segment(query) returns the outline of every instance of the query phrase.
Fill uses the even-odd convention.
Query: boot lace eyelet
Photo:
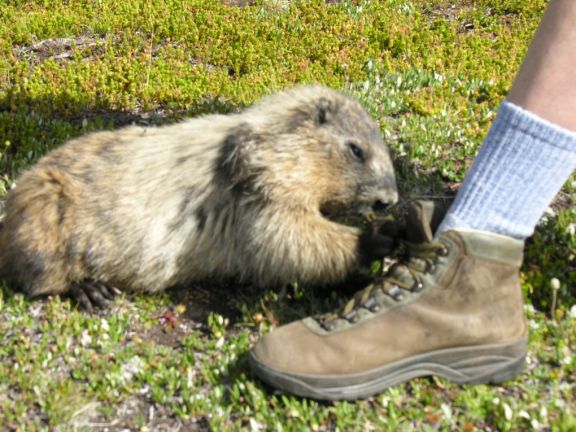
[[[396,285],[391,285],[386,291],[386,293],[396,301],[400,301],[404,299],[404,294],[403,294],[401,289]]]
[[[368,300],[366,300],[362,306],[364,309],[368,309],[371,313],[373,308],[379,306],[376,304],[376,300],[374,300],[374,297],[369,297]]]
[[[416,292],[421,291],[424,287],[421,281],[416,281],[412,287],[411,290],[412,292]]]
[[[380,306],[376,303],[376,300],[372,297],[371,297],[361,306],[364,308],[368,310],[373,313],[377,312],[380,310]]]
[[[443,247],[439,250],[438,254],[443,257],[444,257],[448,256],[449,252],[449,249],[447,245],[443,243]]]
[[[350,323],[353,324],[359,321],[359,317],[356,311],[354,310],[346,314],[341,317],[343,318]]]
[[[437,268],[435,264],[431,263],[427,263],[425,272],[429,274],[433,274],[435,273]]]

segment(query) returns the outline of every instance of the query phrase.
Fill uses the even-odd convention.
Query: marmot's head
[[[390,150],[381,137],[378,125],[357,101],[336,91],[321,86],[302,86],[289,91],[272,95],[240,115],[244,120],[239,127],[230,134],[225,143],[220,166],[234,183],[263,194],[267,199],[280,200],[288,206],[314,208],[320,211],[332,209],[357,209],[391,204],[397,201],[398,195]]]

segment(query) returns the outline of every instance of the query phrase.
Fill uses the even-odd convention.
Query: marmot
[[[114,131],[101,131],[73,139],[41,158],[38,163],[23,173],[6,198],[6,213],[0,233],[0,273],[32,296],[69,292],[85,305],[105,305],[115,286],[123,290],[155,292],[182,283],[218,276],[232,277],[270,287],[297,281],[301,283],[330,283],[344,279],[359,262],[361,230],[329,220],[323,213],[324,209],[396,202],[398,193],[389,149],[380,136],[378,125],[357,101],[334,90],[319,86],[303,86],[271,96],[239,113],[192,118],[173,125],[147,128],[132,126]]]

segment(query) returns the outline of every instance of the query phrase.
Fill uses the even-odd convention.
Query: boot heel
[[[500,383],[513,378],[521,373],[525,366],[526,350],[526,340],[524,339],[511,344],[490,345],[460,349],[451,352],[452,361],[445,363],[451,371],[443,376],[458,384],[477,384]]]
[[[525,356],[516,359],[505,365],[501,365],[495,370],[488,372],[486,371],[487,367],[482,371],[477,371],[481,373],[479,374],[464,383],[477,384],[498,384],[509,380],[517,376],[523,371],[525,364]]]

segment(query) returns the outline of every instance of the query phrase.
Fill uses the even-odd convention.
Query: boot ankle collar
[[[517,267],[521,266],[523,257],[524,241],[506,236],[490,232],[467,229],[456,228],[448,231],[440,235],[440,239],[444,236],[457,236],[463,243],[466,249],[467,254],[481,258],[508,264]]]

